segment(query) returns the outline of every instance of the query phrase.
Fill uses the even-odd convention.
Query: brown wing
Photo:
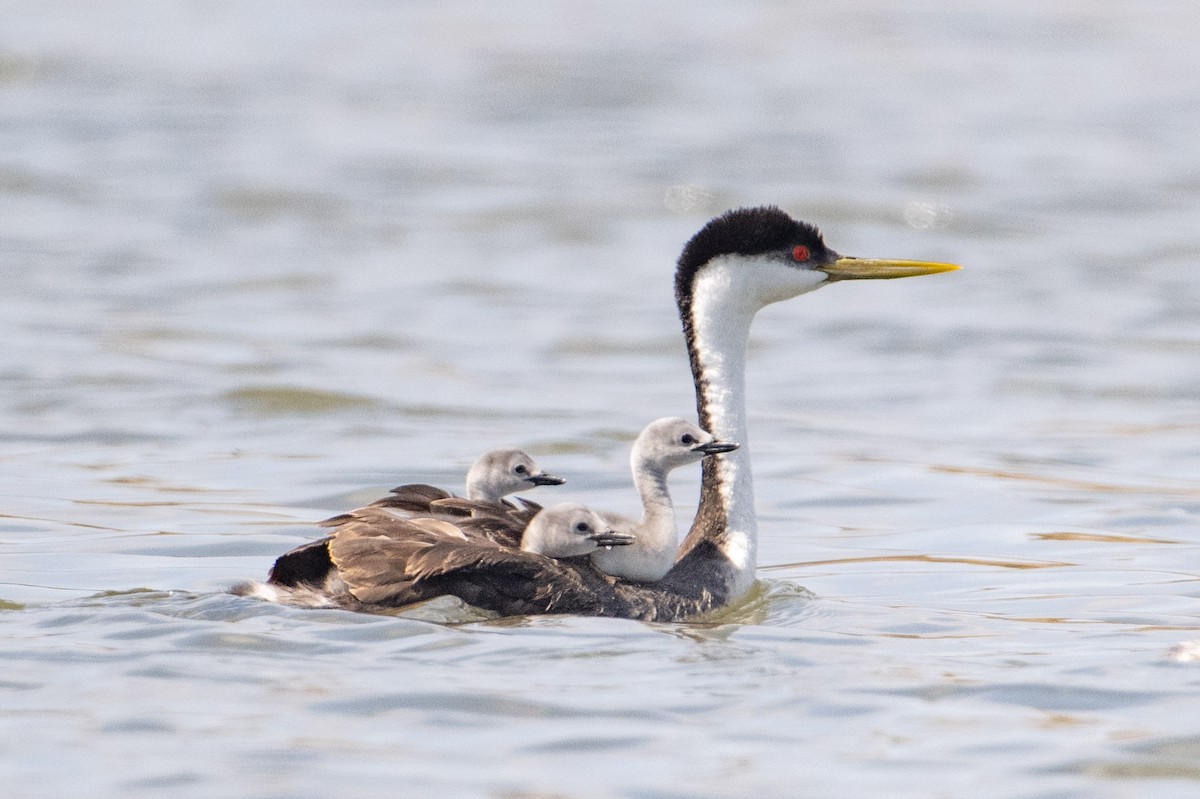
[[[475,501],[457,497],[435,500],[430,505],[431,514],[448,518],[456,522],[468,520],[472,529],[487,536],[497,543],[507,547],[518,548],[525,529],[542,506],[520,499],[519,504],[505,500],[497,501]]]
[[[507,508],[503,502],[477,501],[455,496],[432,501],[429,508],[430,512],[465,517],[469,517],[476,514],[503,514],[507,512]]]
[[[413,566],[426,561],[429,551],[456,555],[450,562],[471,562],[471,553],[481,549],[497,549],[497,545],[484,536],[466,533],[459,525],[437,518],[400,518],[380,506],[369,506],[335,518],[337,528],[329,542],[330,558],[350,593],[361,602],[388,605],[402,605],[428,598],[429,594],[420,590],[420,576]]]
[[[408,484],[393,489],[390,495],[374,502],[369,507],[385,508],[410,517],[428,517],[443,518],[453,522],[467,518],[490,518],[506,521],[507,525],[488,528],[496,532],[496,542],[518,547],[522,533],[529,522],[543,506],[525,499],[490,501],[478,501],[456,496],[434,486],[423,484]],[[342,517],[335,517],[340,524]]]
[[[438,519],[399,519],[381,509],[364,508],[347,515],[328,544],[330,556],[349,592],[362,603],[397,607],[444,594],[454,595],[473,605],[505,614],[597,611],[615,599],[612,579],[592,568],[586,558],[557,560],[497,544],[484,531],[489,520],[465,519],[455,525]]]
[[[426,514],[430,513],[432,502],[453,498],[452,494],[444,490],[428,484],[405,484],[392,489],[390,495],[372,503],[369,507],[382,507],[414,514]]]
[[[318,523],[320,527],[333,528],[329,537],[297,547],[277,559],[268,576],[268,582],[293,587],[303,584],[319,586],[334,572],[345,580],[343,565],[332,558],[331,545],[335,539],[339,541],[339,551],[356,553],[352,568],[364,568],[369,572],[359,577],[366,593],[368,585],[372,594],[385,594],[398,604],[419,599],[402,600],[411,586],[401,567],[419,548],[450,541],[458,548],[472,540],[477,544],[498,545],[518,549],[525,528],[541,506],[534,503],[474,502],[456,497],[439,488],[423,484],[411,484],[396,488],[391,495],[360,509],[331,517]],[[350,544],[351,539],[361,538],[392,539],[397,544]]]

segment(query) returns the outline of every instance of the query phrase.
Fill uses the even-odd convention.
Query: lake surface
[[[1200,793],[1200,659],[1200,538],[1200,4],[884,2],[845,6],[773,3],[135,3],[6,4],[0,42],[0,778],[9,797],[426,796],[507,799],[742,797],[1192,797]],[[681,244],[710,217],[730,207],[767,202],[821,225],[831,246],[846,254],[955,261],[964,271],[916,280],[843,284],[767,309],[755,325],[748,389],[761,535],[759,585],[750,601],[709,623],[669,625],[569,617],[488,619],[443,601],[393,617],[287,608],[228,595],[231,584],[264,575],[276,555],[319,534],[311,523],[416,480],[457,488],[470,460],[492,444],[519,444],[570,484],[532,495],[632,511],[626,447],[649,419],[695,412],[670,279]],[[672,480],[684,516],[698,493],[694,467]]]

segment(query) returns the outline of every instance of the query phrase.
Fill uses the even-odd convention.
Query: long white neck
[[[650,515],[663,509],[671,511],[671,493],[667,486],[667,473],[658,463],[648,462],[646,458],[640,457],[640,453],[634,451],[629,464],[630,470],[634,476],[634,486],[637,490],[637,494],[642,500],[642,522],[646,521]]]
[[[705,460],[699,508],[691,529],[683,543],[671,577],[681,589],[708,573],[720,579],[714,589],[725,591],[725,602],[743,595],[754,583],[757,554],[757,532],[745,397],[745,369],[750,327],[755,314],[763,307],[814,290],[826,282],[826,274],[816,270],[794,268],[777,254],[767,252],[760,255],[727,254],[712,258],[691,275],[691,282],[677,280],[677,295],[696,388],[699,424],[720,439],[739,442],[740,449]],[[720,555],[714,571],[713,555]]]
[[[712,541],[736,569],[731,589],[735,595],[745,592],[753,582],[756,565],[757,535],[745,400],[745,368],[750,326],[755,312],[762,305],[737,288],[741,277],[735,264],[710,264],[697,279],[691,297],[689,346],[696,383],[699,424],[721,440],[740,442],[740,449],[705,461],[700,506],[696,521],[681,548],[681,556],[702,540]]]
[[[653,539],[644,542],[651,549],[669,548],[673,556],[675,550],[677,533],[675,526],[673,505],[668,488],[667,475],[662,469],[652,465],[635,461],[631,464],[635,484],[642,502],[643,510],[642,522],[639,526],[639,544],[644,540],[643,530],[652,534]]]

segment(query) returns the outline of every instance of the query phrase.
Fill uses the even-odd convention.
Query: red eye
[[[794,261],[799,262],[807,261],[810,257],[809,249],[803,245],[796,245],[792,251],[792,257]]]

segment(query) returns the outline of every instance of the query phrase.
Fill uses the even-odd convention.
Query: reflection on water
[[[1200,753],[1200,738],[1181,738],[1152,744],[1130,747],[1126,758],[1110,761],[1087,761],[1065,767],[1064,771],[1075,771],[1079,773],[1104,779],[1127,780],[1182,780],[1195,782],[1200,779],[1200,768],[1197,764]]]
[[[11,8],[0,28],[0,378],[0,585],[3,781],[35,795],[313,796],[408,792],[433,796],[1194,796],[1197,785],[1197,532],[1200,520],[1197,243],[1200,26],[1195,3],[970,6],[641,5],[612,1],[587,5],[339,4],[337,9],[126,3]],[[497,619],[449,599],[379,615],[279,607],[227,595],[233,582],[262,576],[276,555],[318,534],[312,523],[417,480],[458,488],[469,463],[487,445],[519,444],[570,484],[533,498],[570,497],[622,512],[635,510],[625,448],[649,418],[690,414],[694,402],[669,279],[681,243],[712,214],[767,201],[818,223],[841,253],[957,261],[965,270],[934,280],[839,286],[766,310],[755,324],[748,382],[763,577],[745,602],[699,624],[662,625],[580,618]],[[696,470],[679,470],[672,485],[681,508],[696,501]]]
[[[1059,562],[1023,562],[989,559],[910,554],[904,555],[869,556],[802,562],[790,564],[777,564],[761,567],[764,571],[821,566],[835,564],[889,562],[947,563],[1013,569],[1026,569],[1049,568],[1070,566],[1075,564]]]

